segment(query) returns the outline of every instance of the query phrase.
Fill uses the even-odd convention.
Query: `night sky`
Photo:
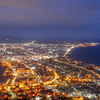
[[[100,0],[0,0],[0,35],[6,36],[17,37],[27,38],[34,39],[47,39],[51,38],[52,39],[56,38],[73,39],[100,39]]]

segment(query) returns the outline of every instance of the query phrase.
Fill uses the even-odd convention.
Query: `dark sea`
[[[99,66],[100,66],[100,46],[95,46],[93,47],[80,47],[72,49],[72,51],[70,53],[70,57],[75,60],[84,62],[85,63],[93,64]]]
[[[7,77],[4,77],[3,74],[4,70],[2,65],[0,65],[0,83],[5,83],[7,81]]]

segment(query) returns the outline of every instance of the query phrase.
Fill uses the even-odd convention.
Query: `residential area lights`
[[[7,78],[7,82],[0,84],[0,99],[6,98],[9,99],[16,99],[14,98],[23,99],[34,98],[37,100],[45,98],[45,99],[50,100],[53,98],[57,99],[64,98],[68,98],[71,100],[86,100],[84,99],[90,97],[91,100],[95,100],[99,98],[100,88],[100,75],[96,69],[100,67],[94,65],[83,63],[79,61],[75,61],[69,57],[69,53],[73,48],[80,47],[95,46],[100,44],[98,43],[86,43],[80,44],[72,43],[68,43],[60,44],[62,43],[54,44],[39,44],[35,42],[31,41],[33,42],[23,43],[17,43],[13,44],[7,43],[3,44],[2,42],[0,45],[0,62],[1,64],[4,68],[3,76]],[[94,69],[89,69],[90,67]]]

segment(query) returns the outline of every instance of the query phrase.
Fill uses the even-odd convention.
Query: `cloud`
[[[61,0],[8,0],[0,0],[0,8],[1,6],[0,13],[0,30],[31,30],[40,32],[42,29],[42,31],[46,31],[47,33],[51,30],[55,30],[53,33],[57,30],[64,32],[64,34],[70,31],[70,34],[76,34],[79,32],[83,34],[83,32],[87,32],[91,34],[91,31],[89,30],[92,30],[92,32],[99,32],[100,20],[100,0]]]

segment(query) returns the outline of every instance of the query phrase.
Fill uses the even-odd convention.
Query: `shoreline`
[[[89,48],[87,47],[77,47],[77,46],[73,48],[66,54],[65,58],[67,55],[69,59],[70,58],[72,60],[80,62],[81,61],[83,63],[90,64],[96,66],[100,66],[100,65],[92,64],[94,63],[89,63],[88,61],[86,62],[81,60],[77,60],[72,57],[71,58],[71,54],[72,50],[74,50],[78,48]],[[100,45],[95,45],[97,46],[93,46],[95,47],[100,46]],[[88,47],[93,47],[91,46],[90,46]]]
[[[95,72],[100,76],[100,66],[98,65],[87,62],[83,62],[82,60],[77,60],[73,59],[70,55],[72,55],[69,53],[71,53],[73,49],[78,48],[80,47],[76,47],[72,49],[67,53],[68,54],[64,57],[67,58],[69,58],[74,64],[75,62],[75,64],[80,66],[81,63],[81,67],[89,70]],[[100,46],[100,45],[99,44],[99,46]],[[82,48],[83,48],[83,47],[82,46]],[[86,48],[87,48],[87,47],[86,46]]]
[[[4,77],[3,74],[5,70],[4,69],[2,65],[0,63],[0,84],[2,84],[6,83],[7,79],[7,77]]]

